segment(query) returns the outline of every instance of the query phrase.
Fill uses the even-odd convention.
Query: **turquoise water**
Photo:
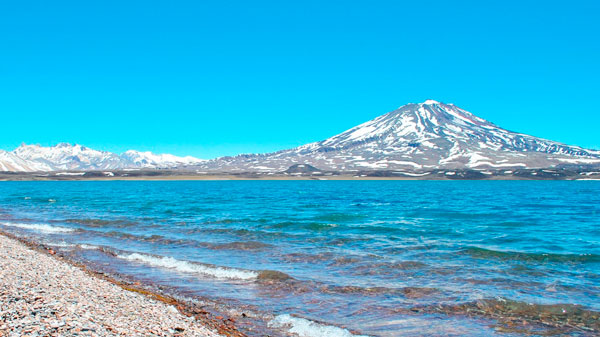
[[[578,328],[559,331],[569,335],[595,335],[595,312],[600,310],[600,181],[193,181],[147,182],[133,181],[87,182],[0,182],[0,229],[69,251],[91,264],[108,265],[113,271],[169,287],[188,297],[208,298],[228,306],[251,310],[276,332],[284,335],[291,330],[307,336],[357,334],[376,336],[418,336],[435,335],[480,336],[540,334],[570,322]],[[502,318],[512,316],[518,327]]]

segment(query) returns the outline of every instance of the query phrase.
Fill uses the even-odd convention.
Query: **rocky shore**
[[[173,306],[135,292],[128,291],[110,282],[90,275],[80,268],[30,248],[13,239],[0,234],[0,336],[208,336],[220,336],[193,318],[182,314]]]

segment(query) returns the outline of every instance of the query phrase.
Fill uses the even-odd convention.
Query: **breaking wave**
[[[121,255],[117,255],[118,258],[140,263],[153,267],[157,267],[175,270],[182,273],[199,274],[206,276],[210,276],[223,279],[252,280],[257,279],[259,273],[252,271],[214,266],[205,265],[176,259],[171,257],[156,256],[137,253],[130,253],[132,254]]]
[[[84,244],[80,244],[77,246],[81,249],[88,250],[93,250],[100,249],[100,247],[95,245]]]
[[[283,314],[277,316],[269,322],[269,326],[279,328],[285,328],[291,333],[296,334],[301,337],[369,337],[362,335],[356,335],[345,329],[338,327],[315,322],[307,319],[292,316],[288,314]]]
[[[60,248],[76,248],[86,250],[99,250],[100,248],[99,246],[86,244],[80,244],[68,243],[64,241],[60,242],[46,242],[45,244],[49,246]]]
[[[49,242],[44,244],[54,247],[63,248],[71,248],[76,246],[73,244],[68,243],[64,242]]]
[[[53,226],[46,224],[42,224],[30,223],[32,224],[24,223],[16,223],[0,222],[1,225],[10,227],[14,227],[29,230],[45,233],[66,233],[75,231],[75,229],[71,228],[57,226]]]

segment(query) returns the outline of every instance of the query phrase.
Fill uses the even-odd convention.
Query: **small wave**
[[[544,262],[575,263],[596,263],[600,262],[600,255],[594,254],[567,254],[545,253],[532,253],[508,251],[499,251],[477,247],[470,247],[463,250],[463,252],[477,258],[493,258],[505,260],[517,260],[521,261]]]
[[[185,239],[169,238],[162,235],[138,235],[130,233],[116,231],[104,232],[89,230],[89,231],[101,236],[112,237],[127,240],[155,243],[166,245],[184,245],[215,250],[230,250],[253,251],[258,251],[276,247],[273,245],[257,241],[237,241],[225,243],[221,243],[203,242],[190,239]]]
[[[315,322],[307,319],[292,316],[288,314],[283,314],[277,316],[267,324],[272,327],[288,329],[289,332],[296,334],[301,337],[369,337],[362,335],[356,335],[345,329],[338,327]]]
[[[303,253],[297,252],[299,253],[290,253],[283,255],[283,259],[287,262],[299,263],[308,263],[325,262],[331,265],[337,266],[341,265],[356,264],[362,261],[361,256],[349,255],[343,256],[339,256],[332,252],[325,252],[314,254]]]
[[[366,216],[362,214],[342,213],[330,213],[328,214],[321,214],[314,217],[313,219],[319,221],[323,221],[333,223],[350,221],[362,219],[366,218]]]
[[[75,231],[75,229],[65,227],[53,226],[45,224],[41,224],[31,223],[32,224],[24,223],[12,223],[2,222],[1,225],[6,226],[20,228],[28,230],[31,230],[44,233],[66,233]]]
[[[129,233],[114,231],[108,232],[95,232],[99,235],[110,237],[114,237],[127,240],[138,241],[150,242],[155,243],[160,243],[166,245],[171,245],[182,244],[186,243],[190,244],[192,241],[180,239],[170,239],[165,237],[161,235],[138,235]]]
[[[170,257],[155,256],[137,253],[131,253],[133,254],[121,255],[117,255],[117,257],[130,261],[139,262],[154,267],[173,269],[180,272],[186,273],[207,275],[218,278],[228,279],[249,280],[256,279],[259,275],[257,272],[231,268],[227,268],[215,266],[204,265],[180,260]]]
[[[84,225],[88,227],[105,227],[109,226],[116,227],[128,227],[137,225],[137,223],[125,220],[120,220],[92,219],[67,219],[63,222],[70,223],[74,223]]]
[[[387,270],[393,269],[394,270],[403,270],[422,269],[428,267],[428,264],[418,261],[414,261],[408,260],[406,261],[390,262],[378,263],[369,265],[372,268],[377,268]]]
[[[199,246],[203,246],[198,242],[193,240],[181,239],[172,239],[165,237],[161,235],[138,235],[130,233],[120,232],[116,231],[104,232],[92,230],[88,231],[92,232],[97,235],[108,237],[113,237],[125,240],[138,241],[154,243],[157,243],[165,245],[180,245]]]
[[[227,250],[242,250],[247,251],[262,250],[268,248],[273,248],[274,246],[266,243],[255,241],[237,241],[233,242],[219,244],[207,244],[211,249],[220,250],[222,249]]]
[[[243,222],[247,220],[248,219],[232,219],[227,218],[223,219],[220,219],[204,221],[203,224],[208,224],[206,225],[215,224],[227,224]]]
[[[307,223],[306,227],[311,230],[317,231],[326,230],[332,229],[337,227],[340,225],[333,223],[318,223],[312,222],[308,224]]]
[[[327,222],[320,222],[308,221],[310,222],[302,221],[285,221],[281,222],[275,223],[269,226],[271,228],[280,229],[284,229],[295,228],[304,229],[316,231],[329,230],[338,227],[339,225],[335,223]]]
[[[341,294],[354,294],[362,296],[373,296],[384,295],[396,297],[401,297],[413,299],[417,299],[437,296],[443,293],[441,289],[426,287],[409,287],[399,288],[377,287],[346,286],[345,286],[323,285],[318,287],[319,290],[324,293]]]

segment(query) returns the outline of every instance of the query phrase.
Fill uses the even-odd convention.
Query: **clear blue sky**
[[[132,148],[208,158],[245,152],[265,152],[321,140],[410,102],[420,102],[429,98],[455,104],[508,129],[581,146],[600,148],[600,1],[219,1],[1,1],[0,8],[0,148],[10,150],[23,142],[50,145],[64,141],[117,152]]]

